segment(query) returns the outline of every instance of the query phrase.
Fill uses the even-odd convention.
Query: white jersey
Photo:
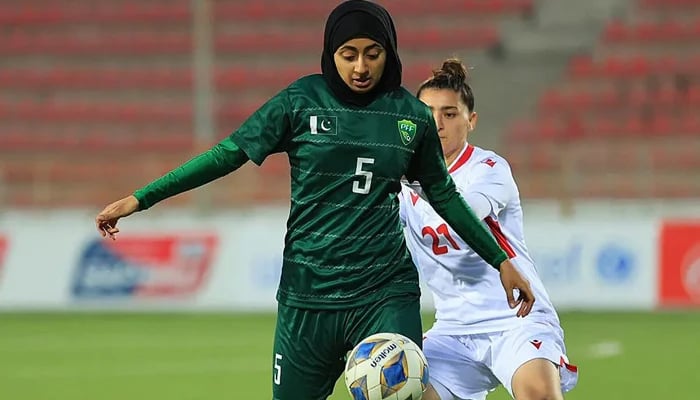
[[[436,322],[431,330],[444,334],[462,335],[503,331],[518,327],[524,320],[516,317],[517,309],[509,309],[498,271],[483,260],[456,234],[422,197],[422,192],[418,184],[404,184],[400,195],[401,219],[406,227],[406,240],[414,262],[418,266],[422,279],[432,292],[436,309]],[[528,279],[536,298],[533,310],[526,319],[542,321],[560,330],[558,317],[541,281],[525,244],[523,229],[523,216],[518,190],[507,161],[495,153],[467,144],[459,156],[448,169],[461,194],[474,207],[468,199],[480,200],[483,205],[479,216],[485,216],[484,223],[521,273]]]

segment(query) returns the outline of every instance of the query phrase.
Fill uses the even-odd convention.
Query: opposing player
[[[401,195],[401,217],[406,226],[407,243],[411,253],[433,295],[436,309],[436,322],[424,337],[424,351],[430,366],[431,387],[423,400],[483,399],[501,383],[516,400],[563,399],[562,392],[574,386],[577,379],[576,368],[568,364],[562,332],[557,314],[538,275],[523,238],[523,217],[518,190],[507,161],[494,153],[469,144],[467,139],[477,122],[472,91],[467,81],[467,71],[460,61],[450,58],[420,86],[417,95],[432,111],[442,146],[444,161],[459,190],[478,218],[484,222],[517,267],[530,282],[538,300],[532,312],[524,319],[519,319],[503,297],[497,271],[490,267],[433,208],[424,198],[424,189],[418,183],[404,185]]]
[[[494,269],[500,276],[512,307],[521,315],[527,315],[534,301],[530,287],[489,233],[481,225],[459,195],[440,157],[440,146],[432,116],[421,102],[401,86],[401,64],[396,49],[396,33],[390,16],[384,8],[370,1],[352,0],[335,7],[326,23],[321,75],[302,77],[268,101],[229,137],[207,151],[123,199],[107,206],[95,219],[98,230],[111,238],[119,231],[116,225],[118,219],[148,208],[169,197],[204,184],[233,171],[249,160],[260,165],[270,153],[287,152],[291,168],[291,206],[284,247],[282,274],[277,295],[278,311],[272,362],[274,400],[326,399],[343,370],[345,353],[364,338],[378,332],[396,332],[422,343],[418,275],[405,246],[397,199],[403,174],[420,182],[432,204]],[[520,289],[520,299],[513,299],[513,288]]]

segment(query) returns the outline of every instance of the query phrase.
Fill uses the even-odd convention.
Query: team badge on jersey
[[[494,166],[496,163],[497,162],[490,158],[488,158],[480,162],[487,165],[490,167],[494,167]]]
[[[314,135],[337,135],[337,116],[322,116],[312,115],[309,120],[310,132]]]
[[[417,130],[417,125],[409,120],[401,120],[397,122],[398,126],[399,133],[402,141],[407,146],[414,138],[416,134]]]

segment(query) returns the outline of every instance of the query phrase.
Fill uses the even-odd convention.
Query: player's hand
[[[508,259],[500,264],[500,278],[503,286],[506,292],[508,303],[511,309],[521,305],[516,315],[519,317],[524,317],[528,315],[532,309],[535,298],[529,283]],[[517,289],[519,293],[518,299],[514,300],[514,290]]]
[[[108,205],[96,216],[95,221],[97,229],[103,237],[108,237],[116,241],[116,234],[120,231],[116,226],[119,219],[130,215],[137,211],[138,211],[139,205],[138,199],[132,195],[131,195]]]

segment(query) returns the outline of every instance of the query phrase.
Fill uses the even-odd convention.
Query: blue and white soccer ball
[[[348,357],[345,369],[345,381],[353,400],[420,400],[427,386],[429,377],[427,361],[422,351],[416,344],[406,337],[396,333],[379,333],[368,337],[359,343],[352,351]]]

